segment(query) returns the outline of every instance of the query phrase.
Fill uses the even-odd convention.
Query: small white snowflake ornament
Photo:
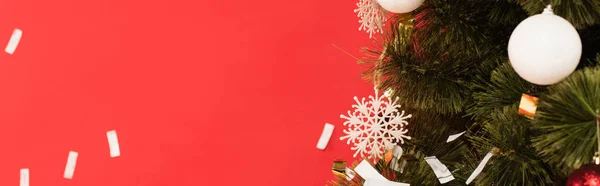
[[[371,38],[373,34],[378,32],[383,34],[383,26],[386,20],[387,20],[386,15],[384,11],[375,0],[360,0],[357,4],[358,8],[354,10],[354,11],[360,19],[359,21],[360,25],[359,30],[364,30],[369,34],[369,38]]]
[[[381,159],[384,152],[392,149],[398,142],[403,144],[405,139],[409,140],[412,138],[407,135],[408,130],[404,127],[409,123],[405,120],[412,117],[410,114],[406,115],[404,111],[398,111],[401,106],[397,104],[398,98],[394,99],[389,99],[386,95],[380,96],[376,87],[375,90],[375,97],[369,96],[370,101],[365,101],[365,97],[360,100],[355,96],[356,105],[352,105],[353,111],[348,110],[348,115],[339,116],[347,121],[342,124],[348,128],[344,130],[345,136],[340,137],[340,141],[347,139],[347,144],[353,143],[354,146],[350,148],[355,151],[354,158],[359,154],[362,156],[368,155],[368,158]]]

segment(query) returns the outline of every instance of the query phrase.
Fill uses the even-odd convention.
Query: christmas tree
[[[414,185],[441,185],[440,181],[424,157],[435,156],[455,178],[443,185],[567,185],[570,174],[585,164],[594,164],[594,154],[600,150],[598,131],[600,107],[600,0],[427,0],[415,10],[404,13],[390,13],[381,36],[374,35],[375,46],[367,47],[364,59],[358,62],[368,68],[363,75],[366,79],[376,82],[377,88],[382,91],[389,90],[392,98],[397,97],[403,111],[412,115],[407,126],[411,139],[399,144],[404,150],[402,156],[387,160],[383,158],[374,160],[373,167],[389,181],[407,183]],[[529,17],[542,13],[545,10],[563,18],[575,28],[581,40],[580,57],[574,71],[558,82],[544,83],[527,81],[525,73],[516,71],[516,60],[509,59],[509,41],[517,26]],[[520,111],[524,97],[540,98],[536,110],[530,113]],[[357,176],[352,179],[339,178],[331,181],[331,185],[363,185],[365,180]],[[492,155],[481,171],[470,184],[466,182],[488,153]],[[526,70],[541,74],[546,65],[530,67]],[[465,131],[464,135],[451,142],[446,142],[448,136]],[[373,7],[385,15],[385,9],[372,0]],[[393,167],[402,165],[401,172]],[[529,51],[514,51],[527,55]],[[529,33],[534,36],[541,33]],[[542,78],[543,81],[553,78]]]

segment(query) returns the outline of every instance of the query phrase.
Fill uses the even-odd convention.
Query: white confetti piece
[[[407,163],[407,161],[405,160],[403,160],[400,167],[400,171],[398,172],[403,173],[403,171]]]
[[[455,179],[447,167],[438,160],[436,156],[430,156],[432,157],[427,157],[425,158],[426,162],[430,165],[441,184],[444,184]]]
[[[398,145],[397,145],[393,147],[392,152],[392,156],[397,158],[399,159],[403,154],[403,149]]]
[[[328,123],[326,123],[323,130],[320,138],[317,144],[317,148],[323,150],[325,149],[331,137],[333,132],[334,126]]]
[[[388,180],[375,169],[373,168],[367,160],[364,160],[353,170],[364,179],[367,180],[371,180],[369,184],[372,186],[409,186],[409,184],[397,182],[393,182]],[[367,182],[365,182],[364,186],[367,186]]]
[[[67,179],[72,179],[75,170],[78,154],[78,153],[74,151],[70,151],[68,157],[64,172],[63,177]]]
[[[388,180],[384,180],[370,179],[366,179],[363,185],[364,186],[410,186],[410,184],[403,183],[390,181]]]
[[[28,168],[24,168],[20,169],[20,186],[29,186],[29,179],[30,175],[29,170]]]
[[[491,151],[489,151],[480,163],[467,180],[466,183],[467,185],[471,183],[481,172],[489,160],[493,155]]]
[[[390,166],[393,170],[398,171],[402,171],[401,167],[398,163],[398,160],[400,160],[403,153],[403,149],[398,145],[396,145],[392,150],[392,155],[393,157],[390,163]]]
[[[345,172],[347,181],[348,180],[349,181],[353,179],[355,177],[356,173],[351,169],[347,167],[346,166]]]
[[[451,135],[448,137],[447,142],[447,143],[455,140],[466,132],[467,131],[463,131],[463,132],[457,134]]]
[[[354,170],[357,174],[359,174],[362,178],[366,179],[370,179],[387,180],[385,177],[380,174],[379,173],[376,169],[373,168],[367,160],[364,160],[359,163]]]
[[[5,49],[5,52],[12,55],[16,49],[19,43],[23,33],[21,29],[15,28],[7,45]]]
[[[111,158],[118,157],[120,156],[120,151],[119,144],[116,131],[114,130],[112,130],[107,132],[107,136],[109,144]]]

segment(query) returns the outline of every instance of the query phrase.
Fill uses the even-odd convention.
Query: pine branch
[[[505,24],[513,22],[526,14],[521,14],[517,11],[509,11],[512,18],[505,20],[498,20],[498,14],[502,11],[497,7],[516,7],[516,5],[506,2],[488,3],[484,1],[455,0],[455,1],[430,0],[414,13],[414,19],[406,19],[406,14],[399,15],[404,19],[396,19],[392,21],[388,34],[383,42],[384,51],[370,50],[372,60],[364,60],[372,66],[364,76],[372,77],[374,73],[380,73],[383,77],[381,88],[391,88],[398,90],[394,96],[399,96],[401,101],[407,106],[442,114],[457,115],[465,110],[466,103],[471,102],[469,83],[475,74],[475,71],[481,72],[481,68],[488,69],[495,66],[490,64],[493,60],[505,55],[507,42],[514,25],[490,25],[488,19],[494,19]],[[380,60],[382,53],[384,58]]]
[[[556,166],[565,172],[578,167],[583,164],[591,162],[594,153],[598,150],[597,146],[596,131],[596,119],[600,113],[600,68],[587,68],[576,72],[560,83],[549,87],[549,92],[541,98],[535,121],[535,128],[542,133],[534,138],[534,145],[539,152],[543,159]]]
[[[517,25],[523,20],[527,17],[527,13],[518,3],[509,1],[489,1],[492,5],[489,14],[489,22],[492,24],[496,25],[496,24],[504,26],[508,26],[512,28]]]
[[[544,90],[543,87],[535,85],[524,80],[516,73],[508,61],[504,58],[504,63],[492,71],[490,79],[477,78],[473,81],[472,88],[474,92],[473,95],[474,100],[471,104],[467,111],[468,115],[479,121],[486,121],[492,119],[490,118],[495,115],[489,113],[499,113],[496,111],[501,111],[507,107],[518,106],[522,95],[524,93],[536,96]]]
[[[430,156],[435,156],[452,171],[463,168],[461,161],[463,158],[463,153],[468,150],[468,145],[466,147],[464,138],[460,138],[450,143],[446,143],[446,140],[449,135],[460,132],[466,129],[453,129],[449,127],[458,124],[464,126],[470,122],[467,120],[456,118],[452,118],[442,115],[433,115],[420,112],[416,112],[411,119],[412,123],[411,133],[412,139],[402,146],[406,154],[413,154],[416,159],[415,161],[408,161],[403,173],[395,172],[395,181],[424,185],[440,185],[438,178],[436,177],[431,168],[424,158]],[[445,185],[464,185],[465,177],[455,174],[456,179]]]
[[[600,0],[503,0],[493,1],[471,0],[427,0],[424,5],[412,13],[395,15],[378,48],[367,51],[368,58],[362,61],[369,69],[363,74],[365,78],[381,77],[380,89],[393,88],[393,97],[398,96],[405,111],[413,115],[408,128],[413,139],[402,145],[405,152],[414,155],[418,160],[409,162],[402,173],[393,171],[382,161],[375,167],[390,180],[410,183],[414,185],[439,185],[439,181],[423,157],[435,156],[451,170],[456,180],[446,185],[462,185],[485,154],[493,147],[499,147],[501,153],[495,155],[475,181],[474,185],[544,185],[563,184],[568,171],[590,161],[597,148],[594,119],[600,112],[600,37]],[[507,59],[507,43],[514,28],[529,15],[539,14],[548,3],[552,4],[555,13],[571,22],[578,29],[583,45],[582,57],[577,71],[561,83],[547,87],[537,86],[525,81],[515,73]],[[517,114],[519,101],[523,92],[541,98],[535,120],[529,120]],[[468,139],[465,135],[452,143],[444,143],[448,135],[468,130]],[[356,179],[350,182],[343,180],[331,183],[337,185],[362,185],[362,180]]]
[[[399,26],[392,26],[392,35],[390,40],[386,41],[385,51],[381,52],[375,51],[371,51],[377,56],[383,53],[386,56],[383,61],[373,59],[369,62],[374,66],[366,74],[367,77],[371,77],[373,73],[381,73],[383,80],[381,85],[382,89],[391,88],[397,90],[393,96],[398,96],[401,102],[410,107],[421,109],[430,109],[434,112],[448,114],[454,114],[462,111],[465,101],[463,98],[467,98],[464,90],[468,89],[463,85],[464,81],[460,77],[450,77],[450,75],[459,74],[466,74],[467,68],[462,68],[470,65],[459,66],[455,66],[450,63],[435,61],[425,62],[410,52],[414,49],[409,41],[411,31],[405,29]]]
[[[485,175],[478,177],[478,185],[553,185],[556,179],[565,175],[559,175],[537,155],[536,150],[531,144],[530,137],[534,134],[530,129],[531,125],[529,120],[522,116],[518,115],[518,105],[512,105],[499,110],[493,110],[490,114],[492,119],[484,122],[483,133],[480,135],[470,135],[469,137],[480,153],[485,154],[495,147],[500,149],[500,152],[493,157],[485,168]],[[481,159],[474,159],[473,161],[477,162]]]

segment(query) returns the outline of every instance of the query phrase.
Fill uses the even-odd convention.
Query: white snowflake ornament
[[[340,141],[347,139],[347,144],[353,143],[354,146],[350,148],[355,151],[354,158],[359,154],[362,156],[368,155],[368,158],[381,159],[384,152],[392,149],[398,142],[403,144],[405,139],[410,140],[411,136],[405,135],[408,131],[405,127],[409,123],[405,120],[412,117],[410,114],[406,115],[404,111],[399,111],[401,106],[397,104],[398,98],[394,99],[389,99],[386,95],[380,96],[376,87],[375,89],[375,97],[369,96],[370,101],[365,101],[364,97],[360,102],[357,97],[353,97],[357,104],[352,105],[353,111],[349,110],[347,116],[342,114],[340,117],[346,120],[343,125],[348,127],[344,130],[345,136],[340,137]]]
[[[369,38],[371,38],[373,34],[378,32],[383,34],[383,28],[382,30],[384,24],[387,19],[384,11],[375,0],[360,0],[357,4],[358,8],[354,10],[354,11],[360,19],[359,21],[360,25],[359,30],[364,30],[369,34]]]

